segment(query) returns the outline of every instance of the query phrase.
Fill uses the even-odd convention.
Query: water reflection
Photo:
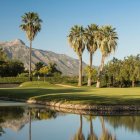
[[[140,132],[140,116],[119,116],[111,117],[107,116],[109,117],[104,117],[106,122],[107,122],[115,128],[116,128],[116,129],[120,127],[124,127],[129,130],[132,131],[136,131]]]
[[[56,118],[57,116],[55,111],[53,111],[46,109],[40,109],[36,108],[38,109],[34,108],[30,109],[32,108],[27,109],[29,110],[29,140],[33,139],[32,138],[31,129],[31,125],[32,119],[42,120],[45,119],[45,120],[48,119]]]
[[[2,127],[0,127],[0,137],[4,132],[4,131]]]
[[[38,140],[33,137],[34,135],[33,131],[35,131],[34,125],[36,122],[40,122],[36,125],[45,125],[41,123],[47,120],[48,120],[47,123],[52,122],[56,120],[58,121],[54,122],[60,121],[56,119],[65,117],[67,119],[62,122],[61,127],[62,130],[65,124],[66,126],[68,122],[69,121],[73,122],[72,121],[73,118],[76,119],[76,124],[72,126],[68,126],[65,128],[69,128],[67,131],[72,134],[71,140],[120,140],[119,135],[119,134],[116,130],[120,130],[118,129],[123,127],[126,128],[122,131],[127,132],[130,136],[132,131],[133,132],[137,131],[140,137],[140,117],[138,116],[97,116],[85,115],[79,114],[81,115],[75,115],[71,116],[71,119],[67,118],[72,114],[61,113],[51,110],[47,108],[43,108],[39,107],[40,108],[30,107],[0,107],[0,138],[4,138],[1,140],[8,140],[4,137],[9,135],[9,131],[6,131],[10,128],[12,131],[21,132],[21,130],[25,128],[25,126],[27,127],[28,137],[29,140]],[[52,135],[59,135],[55,130]],[[59,126],[55,125],[56,129],[59,129]],[[130,130],[129,131],[129,132],[124,131],[126,129]],[[66,138],[70,140],[70,137]],[[47,133],[47,129],[46,128],[46,133]],[[41,132],[40,128],[39,131]],[[125,138],[122,139],[125,140]]]
[[[93,126],[93,124],[92,119],[93,121],[96,117],[97,116],[93,116],[89,115],[91,116],[85,116],[87,120],[90,124],[90,134],[89,132],[87,140],[98,140],[98,138],[94,131]]]
[[[25,122],[22,121],[23,115],[23,114],[25,111],[23,108],[19,107],[13,107],[15,108],[11,107],[1,107],[0,110],[0,132],[3,132],[3,127],[6,128],[8,127],[16,131],[20,131],[18,130],[22,129],[23,126],[26,121],[27,124],[28,120],[25,120]],[[15,122],[17,122],[20,121],[20,124],[18,124],[17,123]],[[14,124],[15,124],[16,123],[17,125],[16,124],[16,128]]]
[[[31,140],[31,109],[29,109],[29,140]]]
[[[85,137],[82,131],[83,124],[82,115],[80,115],[80,126],[78,130],[74,136],[72,140],[85,140]]]
[[[109,131],[105,126],[104,117],[100,117],[102,128],[102,133],[99,139],[100,140],[116,140],[116,137],[109,132]]]

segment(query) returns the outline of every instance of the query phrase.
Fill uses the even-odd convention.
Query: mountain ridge
[[[32,69],[36,68],[35,67],[35,63],[40,62],[40,61],[47,65],[49,62],[57,64],[57,69],[61,71],[63,75],[67,75],[71,76],[74,75],[78,75],[78,72],[79,60],[66,55],[67,54],[59,54],[52,51],[50,51],[39,49],[32,48]],[[28,69],[29,65],[29,47],[20,39],[16,39],[12,41],[10,41],[0,42],[0,48],[2,48],[6,53],[9,59],[14,59],[19,60],[23,62],[26,69]],[[83,61],[83,67],[87,66],[86,65]]]

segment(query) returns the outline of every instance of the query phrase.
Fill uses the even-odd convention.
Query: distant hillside
[[[63,74],[64,75],[78,75],[78,68],[79,62],[78,60],[68,56],[64,54],[58,54],[50,51],[46,51],[37,49],[32,49],[32,69],[34,69],[35,65],[35,63],[40,62],[40,61],[45,63],[46,64],[50,63],[48,62],[56,63],[57,65],[58,70],[60,70]],[[26,69],[27,68],[28,70],[29,64],[29,47],[27,47],[23,41],[19,39],[16,39],[16,40],[8,42],[0,42],[0,48],[3,48],[9,58],[10,59],[14,59],[19,60],[23,62]],[[87,66],[85,65],[87,64],[83,63],[83,67]]]

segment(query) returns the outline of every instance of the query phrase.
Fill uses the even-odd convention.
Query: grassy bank
[[[27,83],[23,83],[20,87],[16,88],[0,89],[0,97],[9,97],[14,99],[15,98],[24,99],[28,100],[29,99],[34,99],[44,101],[55,101],[67,103],[83,104],[98,105],[118,105],[122,104],[129,105],[133,104],[134,105],[140,105],[140,88],[101,88],[99,89],[91,87],[80,87],[82,88],[76,87],[64,87],[56,85],[53,85],[49,83],[45,82],[25,82]]]

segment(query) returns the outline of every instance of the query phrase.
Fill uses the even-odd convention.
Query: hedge
[[[59,77],[47,77],[46,76],[45,81],[50,83],[53,84],[58,84],[56,83],[62,84],[66,84],[77,85],[78,81],[78,77],[74,76],[76,77],[61,76],[57,76]],[[29,81],[29,78],[27,77],[0,77],[0,84],[18,84]],[[38,81],[38,78],[37,77],[33,77],[33,81]],[[83,83],[86,83],[87,82],[87,78],[83,78]],[[44,81],[44,77],[40,77],[39,81]]]
[[[27,77],[0,77],[0,84],[19,84],[25,82],[27,82],[29,78]]]

